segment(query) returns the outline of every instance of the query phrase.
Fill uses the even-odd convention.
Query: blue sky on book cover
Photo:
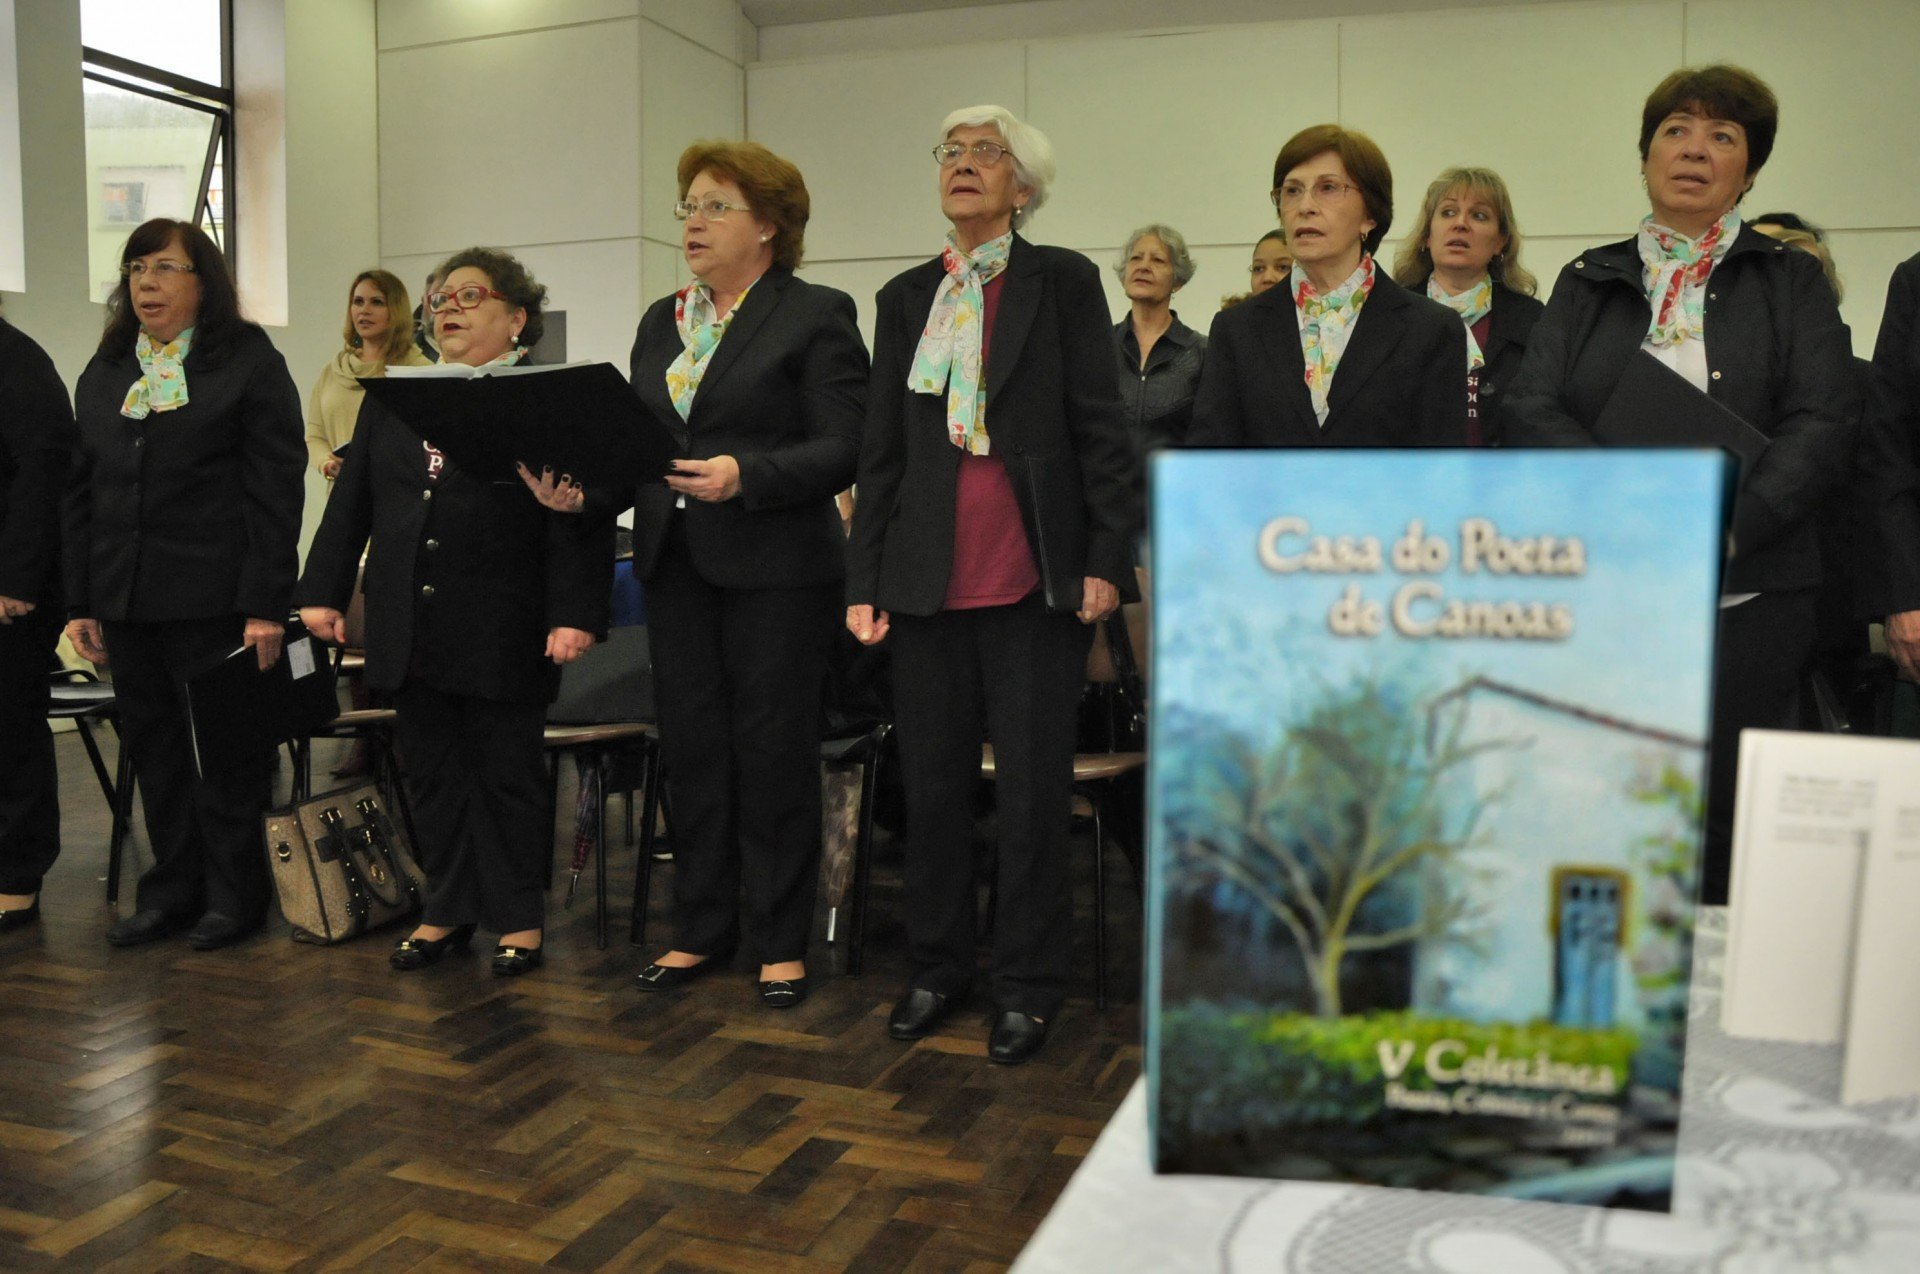
[[[1157,1164],[1164,1170],[1343,1180],[1665,1209],[1682,1061],[1727,465],[1711,452],[1277,452],[1175,454],[1156,459],[1153,485],[1148,1068]]]

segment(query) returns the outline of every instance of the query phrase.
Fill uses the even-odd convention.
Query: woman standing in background
[[[1151,452],[1183,444],[1191,422],[1192,404],[1205,352],[1205,338],[1182,322],[1170,305],[1174,295],[1192,279],[1196,267],[1182,235],[1170,227],[1153,223],[1134,232],[1113,268],[1131,305],[1131,313],[1114,327],[1119,357],[1119,385],[1123,408],[1141,464]]]
[[[351,440],[364,394],[358,379],[382,376],[387,366],[426,366],[431,361],[416,347],[411,322],[411,301],[403,282],[383,269],[368,269],[356,276],[350,288],[344,331],[344,347],[323,370],[310,395],[306,441],[310,463],[330,483],[337,475],[342,462],[338,450]]]

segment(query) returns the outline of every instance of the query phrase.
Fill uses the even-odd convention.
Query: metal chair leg
[[[642,766],[643,805],[641,817],[640,844],[636,863],[634,892],[629,928],[629,943],[637,947],[644,944],[648,910],[656,824],[660,814],[661,788],[660,758],[657,741],[649,738],[646,743]]]
[[[1101,801],[1088,793],[1082,793],[1088,796],[1094,822],[1093,869],[1095,892],[1094,920],[1095,925],[1096,1009],[1104,1012],[1107,1006],[1106,911],[1106,887],[1104,869],[1104,824]]]
[[[606,755],[603,751],[592,752],[593,778],[595,785],[595,804],[594,837],[597,948],[604,950],[608,941],[608,900],[605,833],[605,817],[607,794],[605,789]]]
[[[98,746],[94,739],[90,725],[85,716],[72,717],[106,802],[111,810],[115,801],[114,785],[108,773]]]
[[[885,735],[882,731],[875,740],[863,770],[860,817],[854,850],[853,878],[849,894],[850,903],[847,930],[847,973],[858,977],[863,971],[865,930],[870,890],[870,870],[874,821],[874,805],[878,787],[878,778]]]
[[[135,780],[130,751],[123,736],[120,740],[110,835],[107,887],[107,899],[110,904],[117,903],[123,863],[125,841],[130,823]]]

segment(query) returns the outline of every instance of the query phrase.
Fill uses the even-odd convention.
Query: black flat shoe
[[[891,1038],[905,1041],[916,1040],[927,1036],[957,1005],[957,999],[923,988],[916,987],[910,990],[896,1005],[889,1018],[888,1033]]]
[[[420,969],[438,962],[453,950],[468,951],[476,925],[469,923],[455,928],[437,940],[412,937],[400,940],[389,955],[389,963],[393,969],[406,971]]]
[[[261,927],[264,917],[242,920],[220,913],[208,912],[187,932],[186,941],[193,950],[208,951],[224,948],[245,939]]]
[[[544,963],[543,947],[521,947],[502,944],[497,946],[491,962],[493,975],[505,977],[516,977],[539,969]]]
[[[808,980],[804,975],[798,978],[763,980],[758,983],[759,991],[763,1004],[771,1009],[790,1009],[796,1007],[806,999],[809,989]]]
[[[37,894],[34,901],[26,907],[0,911],[0,933],[23,927],[38,921],[40,917],[39,899]]]
[[[145,944],[162,939],[185,927],[186,921],[157,909],[137,910],[133,915],[122,918],[108,929],[105,939],[114,947],[128,947]]]
[[[667,966],[652,962],[636,976],[636,989],[645,992],[664,992],[680,989],[697,979],[726,966],[733,956],[733,950],[707,956],[694,966]]]
[[[1041,1019],[1015,1011],[1003,1011],[998,1017],[989,1038],[988,1055],[990,1061],[1005,1065],[1016,1065],[1024,1063],[1040,1051],[1046,1040],[1047,1024]]]

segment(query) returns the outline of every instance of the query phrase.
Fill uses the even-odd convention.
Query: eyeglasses
[[[682,199],[674,205],[673,214],[677,220],[684,221],[690,218],[697,212],[707,221],[721,221],[729,211],[751,212],[752,208],[742,205],[733,205],[714,195],[700,200]]]
[[[180,275],[195,273],[195,268],[191,263],[170,259],[163,259],[150,265],[143,261],[137,260],[124,263],[120,266],[120,274],[130,279],[138,279],[150,273],[161,279],[172,279]]]
[[[1347,192],[1360,189],[1356,185],[1331,178],[1322,178],[1309,185],[1296,181],[1286,182],[1271,192],[1270,197],[1276,208],[1295,206],[1311,191],[1316,202],[1323,203],[1339,199]]]
[[[1011,156],[1012,152],[1005,146],[991,141],[978,141],[970,145],[949,141],[935,145],[931,152],[941,168],[951,166],[958,162],[963,154],[970,154],[982,167],[991,168],[997,165],[1003,156]]]
[[[452,292],[438,291],[429,294],[426,301],[430,313],[438,314],[456,310],[464,311],[473,309],[488,299],[498,299],[511,304],[511,299],[500,291],[475,285],[467,285]]]

